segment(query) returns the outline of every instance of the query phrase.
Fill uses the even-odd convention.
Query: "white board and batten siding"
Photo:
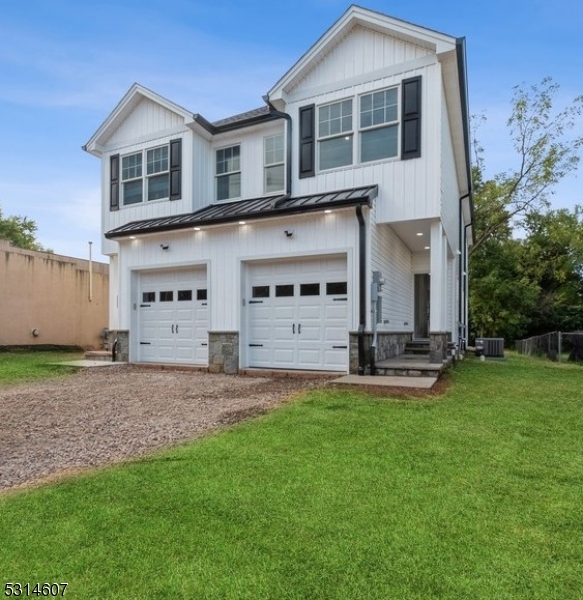
[[[193,210],[192,199],[194,195],[193,183],[195,176],[201,175],[191,168],[194,163],[194,134],[185,124],[182,116],[149,99],[143,98],[114,132],[104,146],[101,177],[102,181],[102,230],[106,232],[132,221],[182,214]],[[110,211],[110,157],[115,154],[122,156],[169,143],[171,139],[182,138],[182,198],[171,202],[167,200],[145,201],[129,206],[123,206],[122,191],[120,182],[120,204],[118,210]],[[116,243],[102,237],[102,253],[111,255],[117,251]],[[197,181],[204,181],[199,176]]]
[[[454,252],[459,249],[459,241],[460,193],[456,168],[453,145],[452,141],[448,115],[445,100],[443,100],[442,111],[441,143],[442,147],[441,184],[441,218],[445,232],[449,242],[451,251]]]
[[[138,297],[138,275],[149,270],[170,269],[204,266],[208,275],[209,331],[240,331],[245,317],[241,302],[245,297],[244,265],[257,261],[292,259],[298,261],[338,255],[345,257],[349,293],[354,293],[357,277],[357,264],[353,249],[358,247],[358,224],[353,209],[335,211],[330,214],[317,213],[240,225],[234,224],[195,231],[191,230],[144,236],[134,240],[126,239],[120,242],[120,298],[128,300],[120,302],[119,317],[120,329],[135,329]],[[357,320],[356,307],[350,304],[348,318],[348,330],[354,330]],[[293,231],[293,236],[287,237],[284,230]],[[168,245],[167,251],[161,248],[161,244]]]
[[[210,149],[211,163],[205,175],[212,184],[212,191],[207,204],[214,202],[216,197],[215,168],[215,156],[216,150],[235,145],[240,145],[241,187],[241,198],[255,198],[267,195],[264,188],[264,139],[276,135],[284,135],[284,155],[285,153],[285,120],[280,119],[258,126],[236,130],[231,132],[216,135],[213,139]],[[281,193],[285,192],[282,188]]]
[[[400,332],[412,331],[413,325],[413,285],[412,254],[408,247],[397,235],[389,225],[385,224],[377,225],[375,219],[376,207],[371,213],[370,258],[371,257],[371,271],[380,271],[386,282],[381,292],[382,300],[382,322],[377,325],[378,330]]]
[[[339,190],[361,185],[379,184],[377,220],[380,224],[440,217],[441,119],[441,66],[434,55],[425,49],[358,26],[353,30],[313,69],[286,95],[287,107],[295,122],[298,122],[299,108],[313,103],[317,106],[345,99],[353,98],[353,133],[358,131],[358,100],[360,95],[400,84],[403,79],[421,75],[422,79],[422,149],[420,159],[402,161],[400,157],[368,163],[359,163],[358,135],[353,136],[353,165],[321,172],[316,168],[316,176],[298,180],[294,194],[310,194],[328,190]],[[293,136],[293,156],[299,156],[298,138]],[[373,55],[373,61],[366,58]]]

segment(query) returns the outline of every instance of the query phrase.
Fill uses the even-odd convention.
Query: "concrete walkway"
[[[398,388],[418,389],[430,390],[437,381],[437,377],[417,377],[393,376],[347,375],[329,382],[332,385],[361,386],[387,388],[387,392],[391,387]]]
[[[52,364],[58,365],[71,366],[87,368],[100,367],[108,367],[126,364],[122,362],[114,362],[102,360],[94,360],[80,359],[82,360],[69,361],[54,363]]]

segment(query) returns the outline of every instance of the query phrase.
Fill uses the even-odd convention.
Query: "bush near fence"
[[[575,332],[553,332],[538,336],[516,341],[515,346],[518,353],[530,356],[545,356],[551,360],[561,360],[562,355],[568,353],[568,360],[573,361],[583,361],[583,331]]]

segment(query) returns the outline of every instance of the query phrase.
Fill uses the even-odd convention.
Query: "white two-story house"
[[[84,147],[102,162],[102,252],[110,258],[110,327],[119,340],[119,356],[132,362],[198,365],[231,374],[247,368],[368,372],[374,331],[377,361],[400,353],[408,339],[430,339],[432,359],[444,359],[448,342],[463,343],[467,320],[466,252],[471,241],[471,209],[465,41],[353,5],[268,91],[260,108],[213,123],[135,83]],[[378,299],[373,283],[381,281]]]

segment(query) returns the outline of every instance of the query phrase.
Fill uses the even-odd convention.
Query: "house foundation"
[[[208,331],[209,355],[208,370],[213,373],[237,374],[239,369],[239,331]]]
[[[381,361],[396,357],[404,353],[406,344],[412,339],[412,332],[377,332],[377,346],[375,356],[375,362]],[[350,374],[358,374],[358,332],[349,332],[349,370]],[[365,373],[370,373],[371,347],[373,335],[370,331],[364,334],[365,358]]]
[[[447,359],[448,344],[451,337],[451,332],[430,332],[430,363],[440,363]]]

